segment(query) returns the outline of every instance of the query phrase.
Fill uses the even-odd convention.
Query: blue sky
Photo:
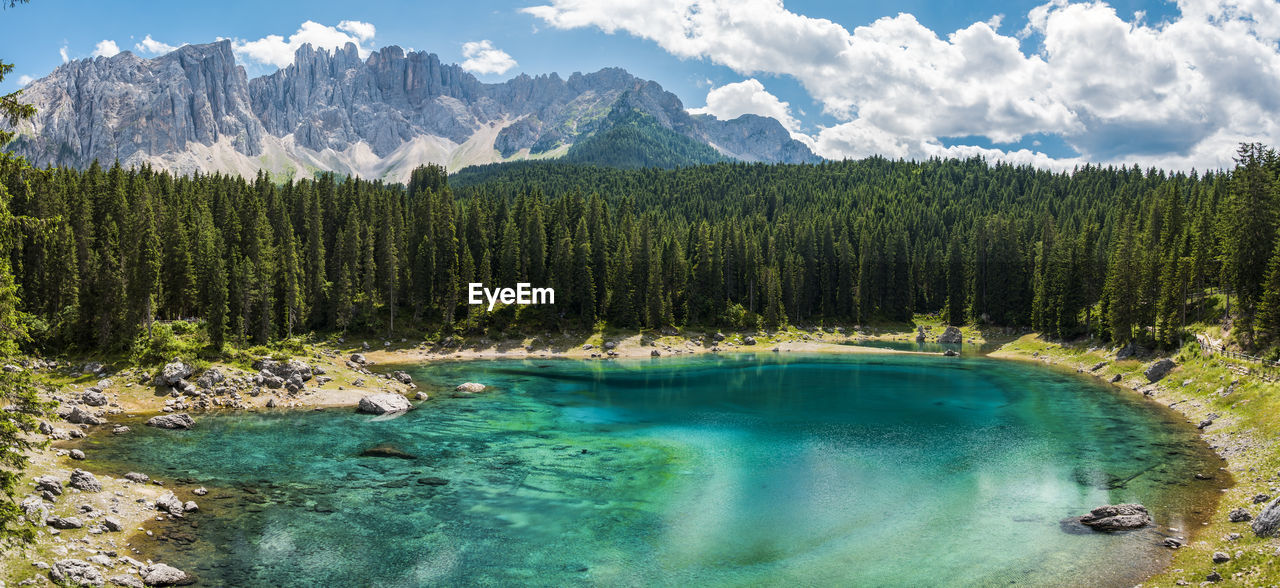
[[[290,38],[336,42],[351,37],[365,50],[394,45],[437,53],[445,62],[464,63],[483,81],[500,81],[518,74],[568,73],[618,65],[677,94],[688,108],[727,118],[746,112],[774,116],[816,151],[828,157],[976,155],[1063,168],[1087,161],[1204,168],[1229,164],[1231,145],[1240,140],[1280,141],[1280,4],[1273,0],[1116,0],[1106,3],[1030,0],[1017,2],[758,0],[536,0],[481,2],[224,1],[217,4],[35,0],[0,13],[0,59],[17,64],[0,93],[47,74],[64,61],[125,49],[147,57],[169,46],[231,38],[250,76],[267,73],[288,62]],[[149,38],[151,50],[135,48]]]

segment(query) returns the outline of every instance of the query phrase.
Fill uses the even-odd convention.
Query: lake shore
[[[1215,573],[1224,580],[1251,584],[1280,575],[1280,540],[1256,538],[1247,521],[1231,521],[1231,512],[1241,509],[1252,516],[1280,492],[1280,448],[1274,441],[1279,423],[1274,420],[1277,385],[1244,375],[1233,374],[1207,357],[1178,355],[1176,368],[1153,383],[1144,374],[1144,369],[1165,355],[1139,351],[1139,356],[1117,359],[1116,350],[1055,343],[1028,335],[1004,345],[990,357],[1045,364],[1089,376],[1142,396],[1182,414],[1188,425],[1197,427],[1201,439],[1227,463],[1221,475],[1232,476],[1233,483],[1222,492],[1216,511],[1200,529],[1187,529],[1189,540],[1175,550],[1171,565],[1145,582],[1144,586],[1199,585]],[[1226,554],[1230,560],[1214,562],[1215,554]]]
[[[859,341],[914,342],[915,332],[892,331],[853,333],[822,329],[792,330],[768,336],[729,333],[718,342],[714,333],[567,336],[501,341],[457,341],[447,345],[416,344],[375,341],[317,347],[300,359],[316,370],[316,377],[295,393],[253,384],[254,373],[243,366],[217,365],[231,384],[223,395],[201,398],[208,410],[320,410],[352,407],[366,394],[391,391],[413,398],[423,392],[432,397],[442,390],[421,390],[414,384],[399,381],[391,374],[399,365],[473,360],[558,358],[600,360],[746,352],[872,354],[913,352],[849,344]],[[95,472],[91,450],[83,461],[71,459],[70,450],[77,441],[57,441],[50,448],[35,453],[25,481],[49,474],[64,481],[77,465],[96,474],[105,488],[92,496],[74,490],[75,500],[62,499],[52,505],[53,515],[70,516],[86,502],[122,521],[125,533],[92,533],[85,529],[41,529],[37,544],[6,560],[0,579],[15,583],[32,578],[48,578],[47,566],[59,559],[105,556],[104,576],[137,576],[141,566],[152,563],[145,559],[148,541],[172,540],[158,533],[174,533],[176,516],[156,510],[154,503],[165,491],[173,491],[181,501],[198,500],[195,481],[161,480],[166,486],[122,480],[122,472]],[[154,375],[135,368],[113,373],[104,378],[91,374],[50,378],[52,398],[71,403],[90,387],[100,388],[110,401],[101,414],[107,423],[126,418],[137,424],[139,417],[191,410],[199,420],[199,405],[185,394],[173,395],[146,384]],[[1226,460],[1240,483],[1226,492],[1212,524],[1194,535],[1196,540],[1177,554],[1169,570],[1151,579],[1150,585],[1172,584],[1202,571],[1195,559],[1207,560],[1214,551],[1249,543],[1212,541],[1210,536],[1229,527],[1224,523],[1228,505],[1244,497],[1259,484],[1245,484],[1240,473],[1261,467],[1260,444],[1248,439],[1205,431],[1204,437]],[[993,357],[1039,361],[1084,371],[1086,367],[1067,362],[1066,356],[1050,358],[1051,343],[1035,357],[1023,338],[1003,346]],[[1203,407],[1160,388],[1181,412],[1196,417]],[[56,437],[81,428],[52,418]],[[1140,374],[1141,362],[1110,368],[1133,377]],[[981,333],[965,330],[966,343],[986,342]],[[179,522],[198,525],[200,513],[195,511]],[[941,328],[930,328],[929,341],[937,338]],[[1135,378],[1130,388],[1144,391]]]

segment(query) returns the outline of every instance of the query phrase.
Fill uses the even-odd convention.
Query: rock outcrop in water
[[[1152,524],[1152,519],[1146,508],[1140,504],[1120,504],[1116,505],[1106,505],[1093,509],[1089,514],[1069,519],[1067,521],[1077,521],[1081,524],[1095,531],[1108,532],[1131,530],[1148,526]]]
[[[458,385],[455,389],[455,393],[467,394],[471,394],[483,392],[487,387],[483,384],[472,382],[468,382]]]
[[[591,74],[520,76],[499,84],[483,83],[457,65],[443,64],[436,55],[387,46],[361,59],[353,43],[332,52],[304,45],[296,51],[292,65],[251,81],[236,60],[229,40],[201,45],[189,45],[155,59],[142,59],[127,51],[114,56],[72,61],[24,88],[23,100],[36,106],[37,116],[19,126],[13,149],[38,165],[85,167],[96,158],[105,165],[116,160],[127,166],[147,163],[181,173],[220,171],[252,176],[260,169],[283,176],[308,177],[315,169],[405,182],[412,168],[432,161],[456,169],[465,165],[564,153],[570,145],[607,129],[613,112],[637,112],[661,127],[710,146],[727,157],[749,161],[798,163],[819,160],[805,145],[793,139],[777,120],[748,114],[726,122],[707,115],[691,115],[676,96],[619,68],[607,68]]]

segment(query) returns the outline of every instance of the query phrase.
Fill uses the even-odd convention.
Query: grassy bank
[[[1046,341],[1031,334],[1005,344],[993,356],[1066,366],[1108,381],[1119,375],[1117,384],[1181,412],[1194,425],[1211,420],[1201,431],[1206,442],[1228,462],[1228,469],[1237,483],[1223,493],[1219,507],[1209,524],[1193,532],[1193,541],[1176,551],[1170,568],[1145,583],[1152,586],[1198,585],[1215,571],[1229,584],[1267,586],[1280,582],[1280,540],[1256,538],[1247,522],[1231,523],[1227,514],[1240,507],[1256,515],[1263,505],[1253,503],[1256,495],[1276,496],[1280,491],[1280,394],[1280,385],[1240,373],[1245,365],[1231,360],[1202,354],[1198,343],[1189,343],[1170,355],[1179,366],[1154,385],[1143,376],[1144,368],[1159,357],[1153,354],[1117,361],[1114,349],[1107,349],[1094,341],[1063,343]],[[1220,552],[1230,556],[1230,562],[1213,563],[1213,554]]]

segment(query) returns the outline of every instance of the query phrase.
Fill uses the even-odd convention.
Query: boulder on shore
[[[155,501],[155,507],[159,510],[174,515],[182,515],[185,511],[184,505],[182,501],[176,497],[172,491],[167,491]]]
[[[64,530],[77,529],[81,528],[85,525],[78,517],[68,517],[52,516],[46,519],[45,524],[56,529]]]
[[[193,366],[180,361],[176,360],[164,366],[157,378],[157,385],[164,385],[173,386],[180,381],[189,377],[193,372]]]
[[[358,406],[358,411],[363,413],[374,414],[383,414],[408,411],[412,408],[412,404],[403,396],[399,394],[389,393],[380,393],[366,396],[360,399]]]
[[[309,381],[313,376],[313,368],[307,363],[297,360],[291,359],[285,362],[279,362],[269,359],[262,359],[255,363],[253,367],[265,375],[271,375],[279,378],[283,381],[287,381],[296,377],[300,378],[302,382]]]
[[[1078,518],[1079,522],[1095,531],[1108,532],[1130,530],[1144,527],[1152,524],[1152,519],[1146,508],[1140,504],[1120,504],[1116,505],[1105,505],[1094,509],[1088,514]]]
[[[99,425],[106,421],[96,416],[81,406],[75,406],[65,418],[69,422],[75,424]]]
[[[146,586],[170,586],[186,584],[190,578],[188,574],[179,569],[163,563],[157,563],[146,567],[141,570],[141,574],[143,582]]]
[[[163,429],[190,429],[195,425],[194,420],[186,413],[179,413],[175,414],[169,414],[153,417],[146,422],[146,425]]]
[[[1152,383],[1156,382],[1165,377],[1176,365],[1172,359],[1164,358],[1154,362],[1147,367],[1144,372],[1144,376]]]
[[[68,486],[74,488],[87,492],[97,492],[102,490],[102,485],[92,473],[79,469],[75,469],[70,476]]]
[[[1277,497],[1264,507],[1251,524],[1251,526],[1256,535],[1260,537],[1273,537],[1280,533],[1280,497]]]
[[[82,403],[89,406],[98,407],[108,404],[108,398],[99,389],[91,388],[81,395],[81,401]]]
[[[49,576],[52,581],[60,585],[83,586],[89,586],[97,588],[104,586],[104,580],[100,571],[87,561],[76,559],[64,559],[56,562],[51,566]]]
[[[225,381],[226,377],[222,371],[215,367],[205,370],[198,379],[197,377],[196,384],[200,387],[206,389],[211,389]]]
[[[413,380],[411,376],[406,372],[402,371],[396,371],[392,373],[393,378],[403,384],[408,385],[412,384]]]
[[[959,328],[952,326],[947,326],[943,334],[938,337],[937,342],[945,344],[958,344],[963,343],[963,336]]]

